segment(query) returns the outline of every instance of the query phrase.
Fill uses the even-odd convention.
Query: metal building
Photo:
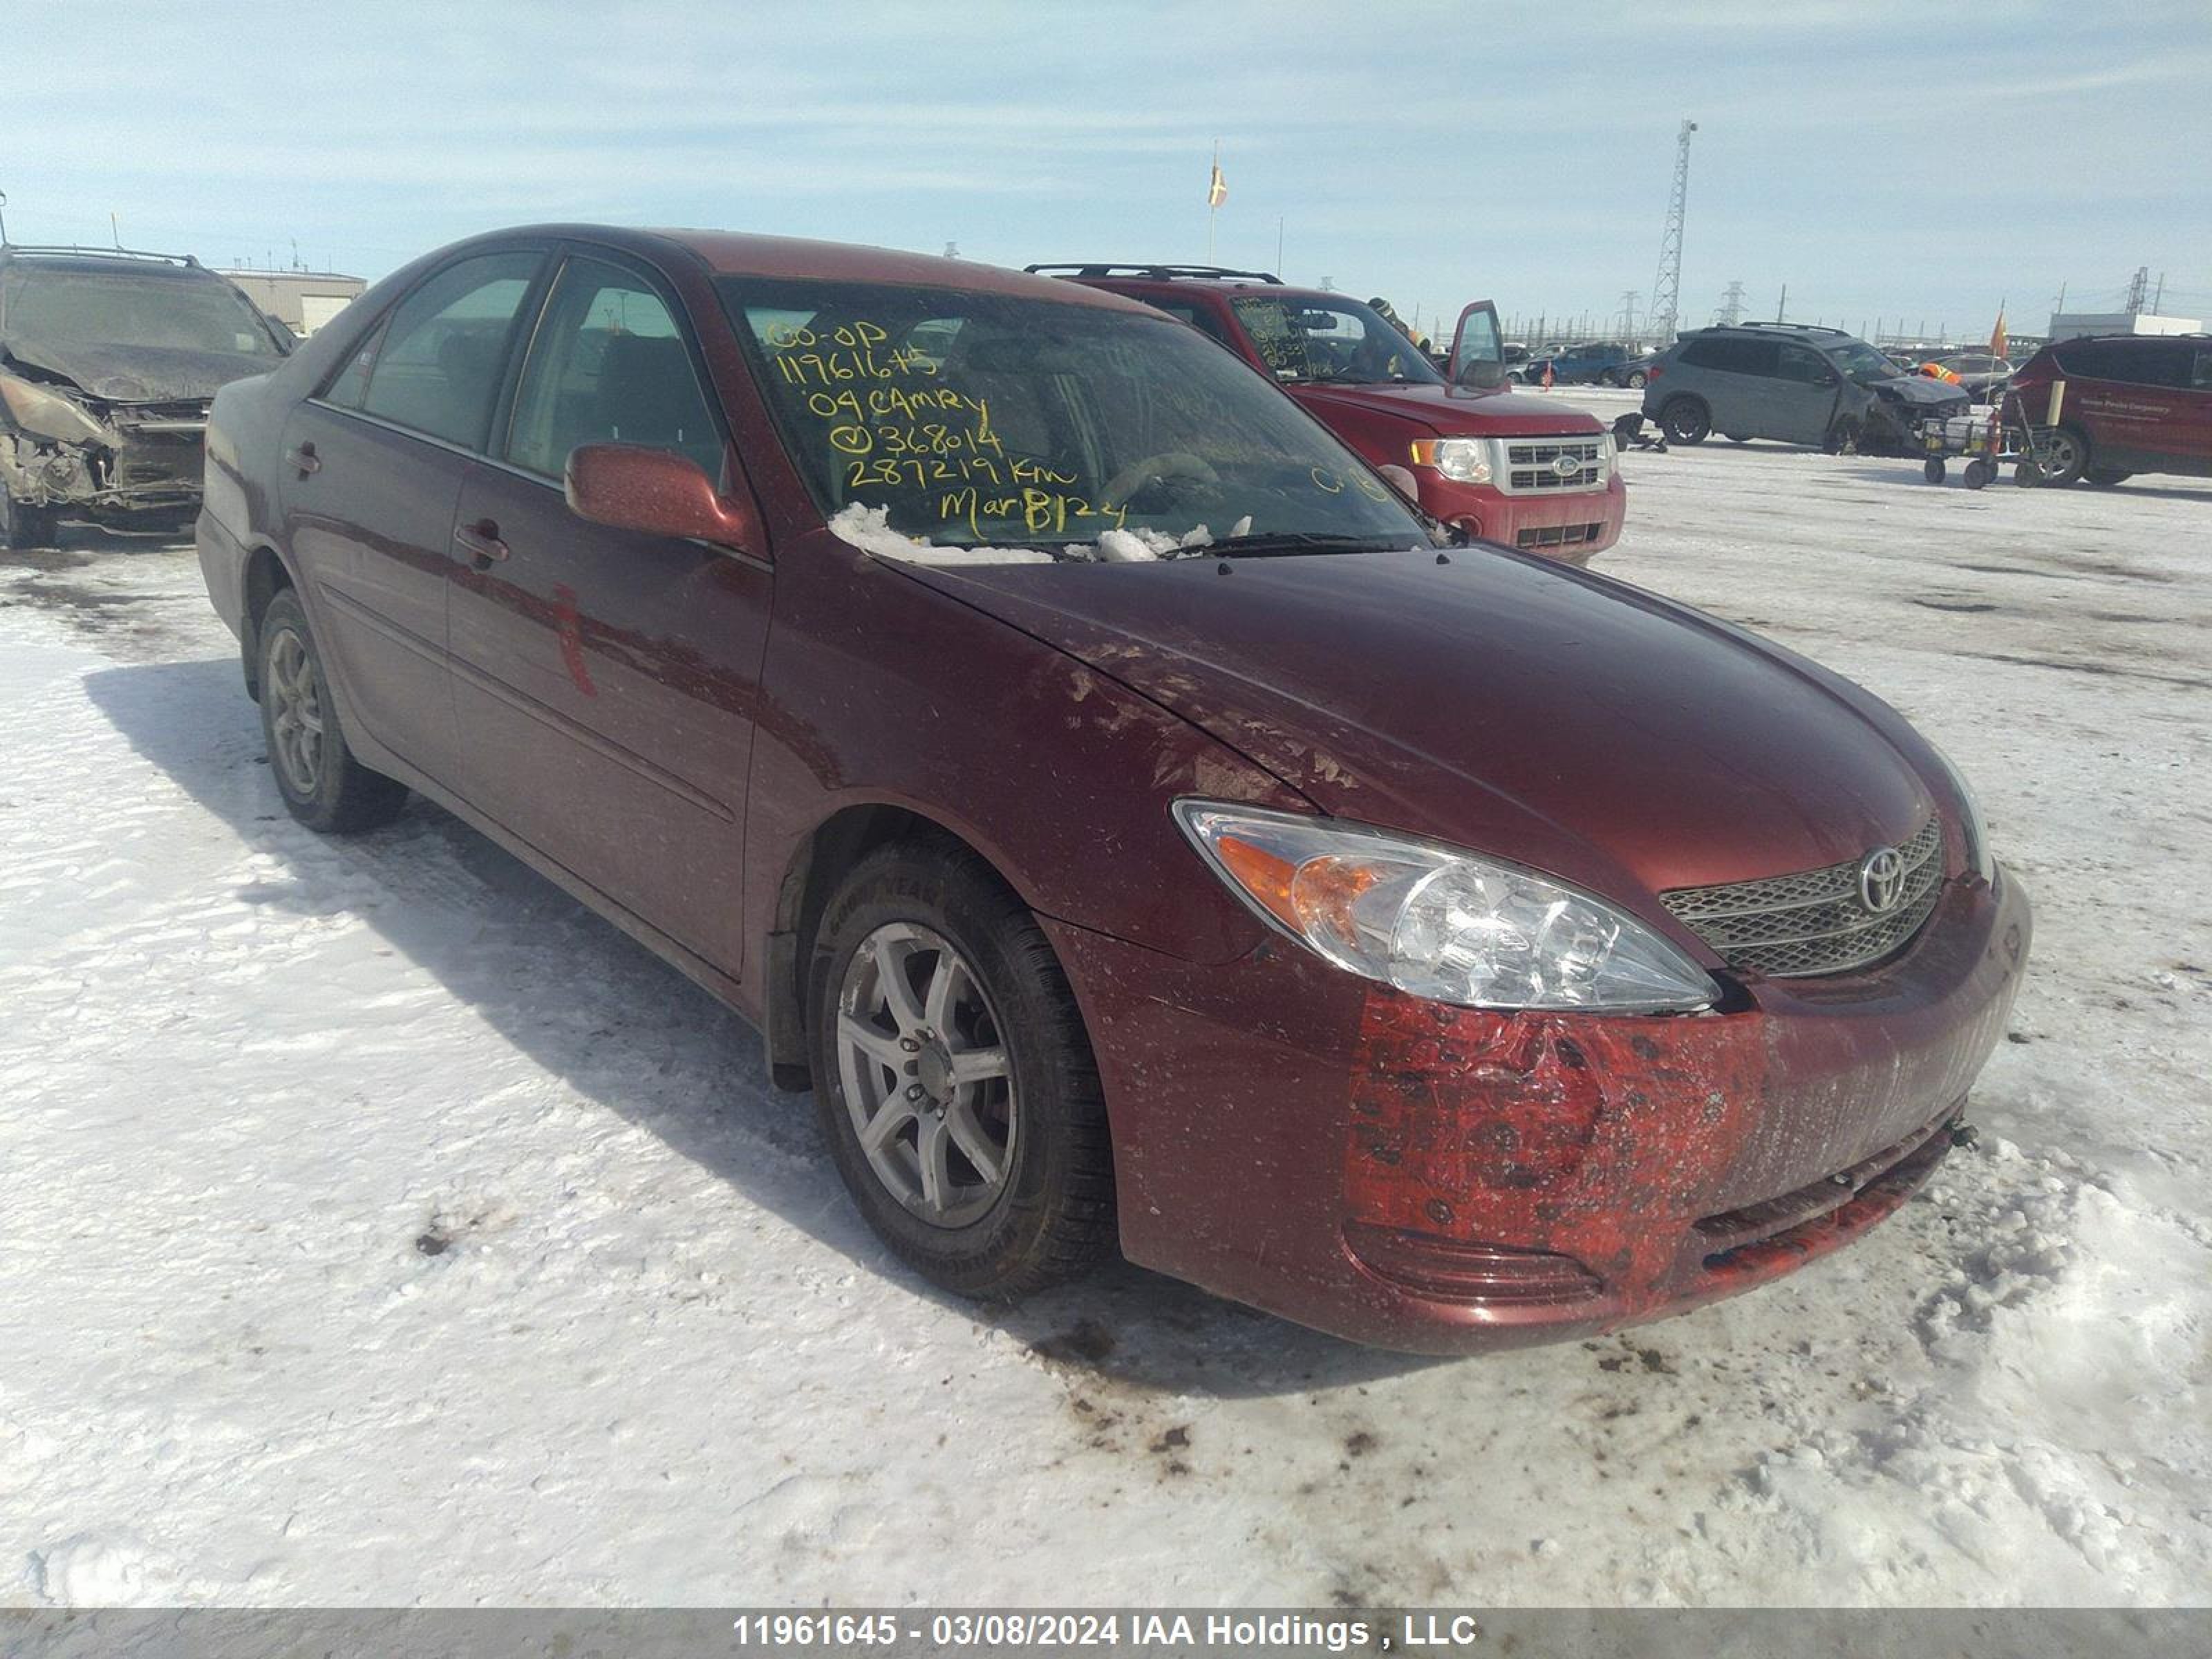
[[[341,274],[287,269],[230,269],[219,272],[242,289],[262,311],[286,325],[296,336],[308,337],[342,310],[368,286],[364,278]]]

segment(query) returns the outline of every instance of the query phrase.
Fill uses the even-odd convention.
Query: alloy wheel
[[[279,633],[270,645],[264,695],[270,698],[270,731],[275,760],[292,793],[303,799],[314,796],[320,779],[324,730],[323,708],[314,666],[299,635],[288,629]]]
[[[837,1000],[836,1051],[846,1112],[860,1150],[878,1182],[908,1212],[933,1227],[965,1227],[988,1212],[1008,1186],[1020,1119],[1009,1059],[997,1016],[970,963],[943,937],[917,924],[892,921],[864,938],[848,963]]]

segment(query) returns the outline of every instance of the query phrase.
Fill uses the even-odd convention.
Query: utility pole
[[[1785,320],[1787,293],[1786,282],[1782,287],[1775,320],[1778,325]]]
[[[2157,282],[2156,288],[2150,308],[2154,315],[2162,313],[2162,296],[2166,273],[2161,270]]]
[[[1672,343],[1678,329],[1680,287],[1691,141],[1698,126],[1693,120],[1683,119],[1679,131],[1677,155],[1655,283],[1650,321],[1658,345],[1662,349]]]

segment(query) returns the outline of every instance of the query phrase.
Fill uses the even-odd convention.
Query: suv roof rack
[[[91,257],[149,261],[197,269],[202,268],[196,256],[190,254],[178,255],[133,249],[75,245],[25,245],[0,242],[0,254],[59,257]]]
[[[1201,279],[1241,279],[1281,285],[1281,278],[1272,272],[1237,270],[1209,265],[1169,264],[1127,264],[1093,262],[1030,264],[1023,268],[1026,273],[1099,277],[1131,275],[1158,280]]]
[[[1778,321],[1744,320],[1730,325],[1724,325],[1720,326],[1755,329],[1778,329],[1803,332],[1823,333],[1847,337],[1848,331],[1841,329],[1813,325],[1794,324]]]

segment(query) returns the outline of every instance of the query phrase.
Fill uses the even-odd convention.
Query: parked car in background
[[[210,399],[226,382],[273,368],[291,348],[292,336],[258,311],[237,287],[189,258],[129,252],[0,246],[0,547],[51,546],[62,514],[96,517],[192,507],[202,489],[202,438]]]
[[[1628,345],[1617,342],[1597,342],[1569,346],[1552,355],[1531,362],[1524,375],[1530,383],[1541,383],[1548,368],[1554,385],[1612,383],[1606,377],[1621,369],[1637,355]]]
[[[1463,313],[1443,373],[1368,306],[1340,294],[1288,286],[1270,274],[1192,266],[1073,263],[1027,268],[1147,303],[1196,327],[1270,379],[1373,465],[1401,468],[1412,477],[1422,510],[1476,537],[1583,564],[1618,541],[1626,500],[1611,435],[1596,416],[1510,390],[1495,309],[1485,302]]]
[[[557,226],[491,234],[430,254],[378,284],[283,365],[217,395],[198,547],[213,603],[238,635],[281,799],[304,824],[337,833],[387,821],[416,788],[592,905],[761,1026],[775,1079],[813,1094],[826,1152],[867,1223],[916,1275],[967,1296],[1017,1296],[1121,1249],[1135,1261],[1354,1340],[1443,1352],[1606,1329],[1747,1289],[1853,1238],[1900,1206],[1952,1146],[1969,1085],[2002,1034],[2030,941],[2027,900],[1993,858],[1966,783],[1894,710],[1805,659],[1649,592],[1493,547],[1445,546],[1331,433],[1200,332],[1119,295],[949,259],[776,239]]]
[[[2017,371],[2011,382],[2020,411],[2031,424],[2039,474],[2045,483],[2067,484],[2083,479],[2098,485],[2115,485],[2137,472],[2212,477],[2212,335],[2112,336],[2073,337],[2044,348]],[[2053,413],[2053,389],[2063,381],[2064,388]]]
[[[1952,382],[1966,390],[1972,402],[1985,404],[1996,401],[2013,376],[2014,366],[2006,359],[1983,352],[1955,354],[1930,360],[1937,366],[1957,378]]]
[[[1650,368],[1660,355],[1657,351],[1641,354],[1606,368],[1598,375],[1596,383],[1608,386],[1641,389],[1647,384]]]
[[[1911,451],[1916,422],[1966,413],[1970,403],[1965,390],[1900,371],[1888,356],[1843,331],[1803,325],[1747,323],[1697,330],[1660,355],[1650,370],[1642,408],[1673,443],[1696,444],[1716,430],[1738,442],[1760,439],[1899,455]]]

